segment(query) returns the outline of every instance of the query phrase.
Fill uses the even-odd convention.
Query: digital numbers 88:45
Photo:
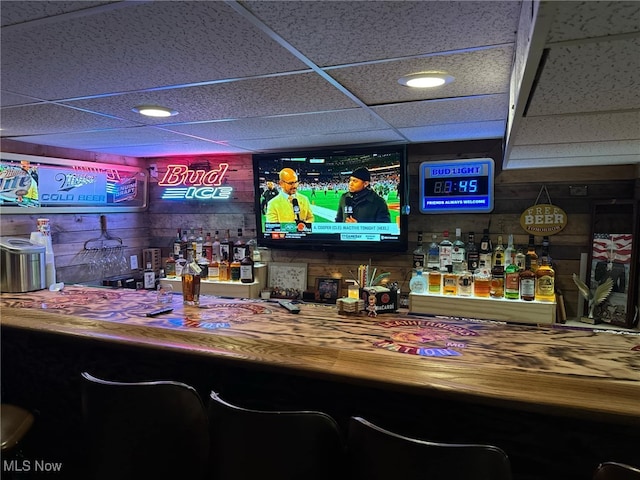
[[[433,194],[465,193],[478,193],[478,180],[459,180],[461,181],[444,180],[434,181],[433,188]]]

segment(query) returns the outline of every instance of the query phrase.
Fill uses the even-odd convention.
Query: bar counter
[[[545,327],[515,325],[498,322],[400,313],[369,317],[365,314],[338,314],[335,305],[301,304],[300,314],[291,314],[276,303],[257,300],[236,300],[204,296],[199,307],[183,306],[180,295],[173,294],[172,312],[149,318],[146,313],[158,307],[155,292],[68,286],[61,292],[44,291],[18,294],[3,293],[1,297],[3,333],[7,329],[41,332],[65,337],[208,357],[236,365],[272,369],[304,376],[512,409],[631,425],[640,425],[640,336],[633,332],[611,332],[559,326]]]

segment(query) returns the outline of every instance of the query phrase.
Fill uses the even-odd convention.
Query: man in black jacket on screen
[[[384,199],[370,188],[371,177],[367,168],[363,167],[359,167],[352,172],[349,178],[348,191],[341,196],[335,222],[356,223],[390,223],[390,215],[388,207]]]

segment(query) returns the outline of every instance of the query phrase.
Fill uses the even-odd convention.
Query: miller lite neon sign
[[[185,165],[169,164],[166,172],[157,185],[166,187],[161,195],[161,199],[209,200],[223,200],[231,198],[233,187],[227,186],[223,186],[222,182],[228,169],[229,165],[225,163],[220,163],[217,169],[204,170],[202,169],[193,170]]]

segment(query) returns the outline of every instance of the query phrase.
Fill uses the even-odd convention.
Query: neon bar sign
[[[205,170],[200,169],[193,170],[184,165],[172,164],[168,165],[167,171],[158,183],[159,186],[166,187],[161,195],[161,199],[178,200],[225,200],[230,198],[233,191],[233,187],[227,186],[223,186],[222,182],[228,170],[229,165],[225,163],[220,163],[217,169]]]

